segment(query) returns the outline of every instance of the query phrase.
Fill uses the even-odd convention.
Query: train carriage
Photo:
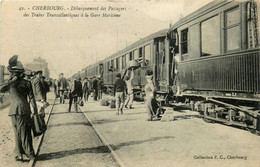
[[[172,89],[175,99],[184,99],[189,102],[193,108],[202,111],[205,120],[210,121],[218,121],[233,125],[237,125],[259,131],[260,127],[259,111],[260,109],[260,71],[259,26],[258,17],[259,4],[253,1],[213,1],[197,11],[189,15],[178,22],[171,27],[167,35],[167,44],[169,48],[168,57],[174,56],[172,75],[173,81]]]
[[[111,89],[112,88],[116,78],[116,74],[121,73],[123,77],[125,73],[125,75],[129,76],[131,71],[129,67],[134,65],[135,67],[134,72],[135,76],[133,80],[134,90],[135,95],[139,94],[140,95],[144,86],[147,83],[144,76],[147,69],[155,71],[157,70],[157,60],[161,59],[165,53],[165,45],[166,33],[169,31],[166,29],[163,30],[159,31],[148,36],[132,44],[126,48],[103,60],[104,68],[104,73],[103,77],[104,81],[104,85]],[[155,83],[157,78],[154,78]]]
[[[82,70],[81,77],[83,78],[88,77],[86,78],[101,77],[102,79],[103,75],[103,61],[100,61],[92,65],[90,65],[84,69]]]

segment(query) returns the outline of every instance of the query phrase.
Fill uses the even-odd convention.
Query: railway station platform
[[[94,101],[90,98],[81,109],[82,111],[91,122],[96,130],[106,141],[109,146],[113,149],[124,166],[129,167],[156,167],[160,166],[167,167],[177,166],[175,167],[215,166],[227,167],[234,166],[238,167],[249,166],[255,166],[259,162],[260,154],[256,155],[251,153],[259,152],[255,146],[260,146],[259,137],[254,135],[247,131],[220,124],[212,124],[204,122],[197,114],[181,104],[175,107],[175,111],[172,111],[174,116],[174,120],[165,122],[159,121],[146,121],[147,117],[144,104],[143,102],[134,102],[133,109],[124,109],[123,115],[116,115],[116,110],[112,109],[108,106],[101,106],[99,101]],[[246,157],[246,160],[236,158],[238,157]],[[236,159],[229,159],[234,155]]]
[[[5,140],[0,146],[0,166],[25,167],[33,166],[56,167],[76,166],[80,167],[87,166],[94,167],[98,166],[146,167],[170,167],[174,166],[179,167],[202,167],[215,166],[228,167],[232,166],[241,167],[247,166],[252,167],[258,166],[260,157],[259,147],[260,147],[259,137],[244,130],[220,124],[211,124],[205,122],[190,110],[180,105],[172,111],[175,118],[173,121],[146,121],[146,115],[144,103],[135,101],[133,105],[134,109],[124,109],[123,115],[116,115],[116,110],[107,106],[101,106],[99,101],[93,101],[91,97],[78,112],[72,111],[68,113],[68,99],[64,104],[60,104],[58,98],[55,102],[51,92],[48,96],[51,105],[46,109],[46,121],[48,121],[48,128],[43,137],[40,145],[39,138],[34,138],[34,147],[36,150],[39,145],[39,151],[34,163],[28,162],[15,162],[10,155],[13,149],[13,136],[10,122],[6,112],[8,108],[0,111],[0,125],[5,128],[1,128],[1,139]],[[6,140],[7,137],[11,140]]]

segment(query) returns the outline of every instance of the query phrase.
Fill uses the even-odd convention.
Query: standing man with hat
[[[88,78],[85,77],[83,80],[82,85],[83,93],[84,101],[88,101],[88,99],[90,92],[90,84]]]
[[[98,93],[98,81],[94,75],[93,80],[93,84],[92,82],[93,86],[93,100],[96,101],[97,101]]]
[[[24,70],[23,66],[21,62],[17,61],[18,56],[13,56],[9,61],[8,70],[11,72],[9,81],[3,85],[1,85],[0,92],[5,92],[10,91],[11,103],[8,115],[10,116],[14,132],[15,143],[15,147],[14,151],[15,155],[14,158],[18,161],[23,161],[23,154],[26,154],[30,159],[34,159],[35,155],[32,142],[31,127],[32,124],[31,119],[31,111],[29,101],[31,104],[33,109],[33,113],[37,115],[37,109],[35,101],[31,83],[23,78],[24,74],[23,75]]]
[[[45,76],[43,76],[42,75],[41,80],[43,86],[44,100],[47,101],[47,94],[50,90],[48,82],[45,80]]]
[[[46,100],[46,96],[43,83],[42,82],[42,71],[40,70],[35,73],[35,77],[32,81],[32,85],[35,98],[38,110],[39,110],[39,114],[43,122],[45,122],[44,117],[45,119],[45,107],[42,106],[47,104]],[[45,129],[46,131],[46,126]]]
[[[35,96],[35,100],[38,101],[45,102],[44,93],[44,89],[43,85],[41,81],[42,75],[42,71],[40,70],[35,73],[35,77],[32,81],[34,94]]]
[[[103,82],[100,76],[98,78],[98,85],[97,83],[98,87],[98,100],[101,100],[102,98]]]
[[[69,101],[69,107],[68,112],[71,112],[72,101],[74,101],[74,108],[76,112],[78,112],[78,108],[77,103],[79,99],[78,98],[78,97],[82,98],[82,85],[80,79],[80,77],[78,77],[74,80],[73,80],[70,86]]]
[[[126,85],[125,81],[121,79],[121,75],[119,72],[116,76],[116,81],[114,85],[114,95],[116,99],[116,115],[119,115],[119,111],[120,111],[122,115],[123,114],[124,98],[126,90]]]
[[[64,91],[68,90],[67,89],[67,85],[68,85],[67,79],[63,76],[65,74],[61,73],[59,76],[59,89],[60,103],[64,103],[65,102],[64,97]]]

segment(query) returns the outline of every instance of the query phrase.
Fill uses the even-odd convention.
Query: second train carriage
[[[121,73],[123,78],[125,75],[129,76],[132,71],[128,68],[131,64],[135,64],[136,67],[134,71],[135,76],[133,80],[134,90],[135,94],[142,95],[142,90],[146,82],[145,77],[145,73],[147,69],[154,71],[158,77],[154,77],[154,82],[157,83],[161,79],[167,80],[167,76],[169,78],[168,68],[170,67],[169,63],[165,63],[169,60],[166,60],[166,48],[165,42],[168,29],[163,30],[159,31],[148,36],[132,44],[126,48],[110,56],[99,62],[89,66],[81,71],[81,76],[85,76],[91,78],[94,76],[100,76],[103,80],[104,85],[108,90],[112,90],[116,77],[115,77],[117,73]]]
[[[130,64],[135,64],[137,68],[133,71],[135,76],[133,80],[134,90],[135,94],[140,94],[143,88],[146,83],[145,77],[144,76],[147,69],[152,70],[156,69],[156,60],[155,62],[156,57],[161,57],[164,53],[165,49],[163,43],[165,42],[167,29],[159,31],[148,36],[132,44],[126,48],[107,58],[103,60],[104,66],[104,73],[103,77],[105,86],[112,88],[115,81],[116,77],[115,77],[117,73],[121,73],[123,77],[124,73],[126,73],[126,75],[130,75],[130,69],[127,68],[132,65]],[[124,70],[128,70],[127,72]]]

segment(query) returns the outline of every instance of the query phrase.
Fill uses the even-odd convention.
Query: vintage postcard
[[[104,167],[111,166],[134,167],[218,167],[257,167],[260,163],[260,46],[259,34],[260,16],[260,4],[258,0],[231,1],[227,0],[113,0],[0,0],[0,83],[1,87],[0,120],[0,166],[6,167],[27,166],[44,167],[83,166]]]

